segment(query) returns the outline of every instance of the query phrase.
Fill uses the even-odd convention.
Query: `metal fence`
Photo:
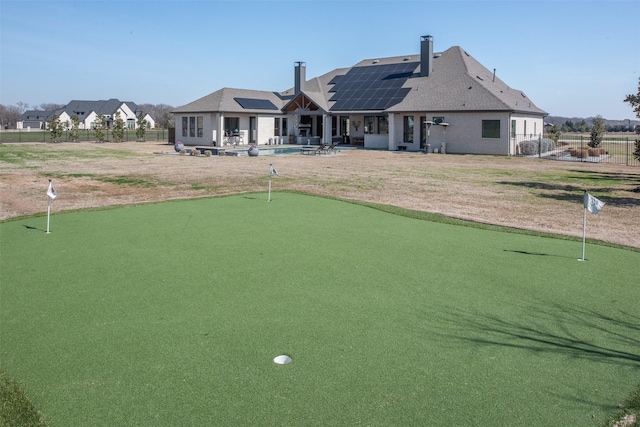
[[[580,135],[566,135],[562,134],[556,143],[547,135],[535,137],[524,135],[516,135],[515,139],[517,156],[543,158],[552,160],[581,162],[604,163],[623,164],[629,166],[640,166],[640,162],[633,155],[635,148],[635,137],[625,136],[605,136],[597,147],[592,147],[588,144],[591,142],[590,136]]]
[[[20,130],[4,130],[0,131],[0,143],[33,142],[52,142],[51,132],[47,130],[30,130],[22,129]],[[58,142],[73,142],[98,141],[93,129],[78,129],[78,138],[74,141],[70,139],[70,131],[64,131]],[[168,129],[149,129],[145,131],[144,141],[151,141],[168,142],[169,137],[169,133]],[[133,142],[138,141],[135,128],[130,130],[125,130],[122,142]],[[112,130],[106,129],[104,131],[105,142],[113,142]]]

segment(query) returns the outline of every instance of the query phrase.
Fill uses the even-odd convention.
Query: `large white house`
[[[30,110],[23,113],[21,120],[17,124],[17,129],[47,129],[50,122],[55,114],[58,116],[61,123],[69,128],[72,128],[71,115],[78,116],[80,129],[91,129],[95,127],[96,118],[101,114],[104,116],[107,128],[111,128],[114,120],[116,120],[116,113],[120,111],[120,117],[125,123],[125,128],[132,129],[137,128],[137,115],[142,112],[139,107],[133,102],[123,102],[116,99],[111,99],[107,100],[90,101],[84,100],[73,100],[63,107],[53,111],[46,111]],[[143,113],[144,118],[147,122],[147,127],[151,128],[155,126],[155,120],[148,114]]]
[[[306,144],[339,142],[379,149],[417,151],[422,150],[461,153],[510,155],[518,153],[516,136],[537,139],[543,132],[543,120],[547,113],[536,106],[523,91],[510,87],[460,47],[456,46],[434,54],[432,36],[423,36],[420,41],[420,54],[364,60],[349,68],[337,69],[318,77],[306,80],[306,63],[297,61],[294,66],[294,86],[283,92],[273,92],[224,88],[176,109],[176,139],[186,145],[208,145],[221,146],[228,143],[263,144],[280,142]]]

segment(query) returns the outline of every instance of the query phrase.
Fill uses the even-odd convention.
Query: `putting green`
[[[45,234],[46,217],[30,218],[0,223],[1,303],[0,367],[18,380],[51,425],[345,425],[591,425],[603,422],[638,383],[639,352],[637,267],[640,253],[597,245],[587,245],[586,262],[579,262],[582,243],[416,220],[349,203],[289,193],[273,193],[271,202],[262,194],[163,203],[87,212],[53,213],[50,234]],[[278,355],[289,355],[293,362],[280,366],[272,361]]]

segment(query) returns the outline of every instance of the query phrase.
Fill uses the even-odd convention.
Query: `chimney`
[[[294,89],[296,94],[304,90],[304,86],[306,79],[306,63],[302,62],[295,62],[294,72],[295,84]]]
[[[421,69],[421,76],[426,77],[432,73],[433,69],[433,37],[429,35],[421,37],[421,57],[420,61]]]

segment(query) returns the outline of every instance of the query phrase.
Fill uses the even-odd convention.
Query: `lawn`
[[[276,192],[268,203],[265,193],[132,206],[105,210],[53,213],[50,234],[45,234],[46,218],[39,216],[1,223],[0,368],[17,380],[51,426],[198,425],[601,425],[637,387],[640,363],[638,317],[637,251],[588,243],[585,262],[579,262],[582,242],[427,221],[327,198]],[[289,365],[274,365],[273,358],[285,353],[294,359]]]

